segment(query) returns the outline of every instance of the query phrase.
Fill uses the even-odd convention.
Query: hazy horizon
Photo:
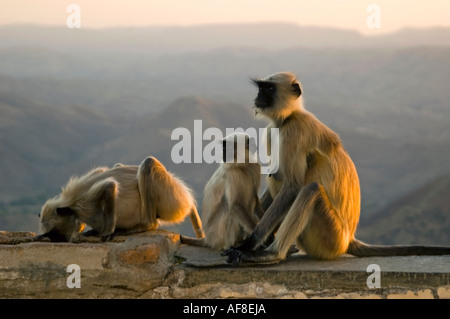
[[[65,26],[67,18],[71,13],[66,10],[71,3],[80,7],[81,28],[91,29],[149,27],[186,27],[208,25],[270,23],[290,23],[305,27],[319,27],[352,30],[367,35],[387,34],[407,28],[422,29],[441,27],[450,27],[450,2],[445,0],[436,0],[431,3],[423,0],[399,0],[394,2],[387,0],[347,0],[338,2],[331,0],[312,1],[272,0],[246,0],[242,1],[222,0],[213,1],[199,0],[184,1],[176,0],[155,0],[151,1],[135,0],[124,2],[77,0],[64,1],[56,0],[33,1],[29,0],[5,0],[0,3],[0,26],[21,25]],[[380,10],[380,28],[370,28],[366,21],[373,12],[368,7],[374,3]]]
[[[278,21],[254,21],[256,22],[228,23],[227,22],[221,23],[216,23],[212,22],[210,23],[186,25],[168,24],[137,25],[117,25],[93,27],[83,27],[82,30],[93,31],[106,31],[111,30],[132,29],[173,28],[202,28],[210,26],[247,26],[268,24],[279,25],[288,25],[303,28],[309,28],[329,30],[338,30],[342,31],[355,32],[363,36],[374,37],[379,35],[382,36],[393,34],[407,30],[419,30],[450,29],[450,25],[446,26],[440,25],[420,27],[414,26],[405,26],[388,32],[380,33],[364,33],[356,29],[334,26],[308,25],[299,24],[294,22]],[[14,23],[0,24],[0,28],[17,27],[28,27],[51,28],[68,28],[64,25],[54,24],[26,23]]]

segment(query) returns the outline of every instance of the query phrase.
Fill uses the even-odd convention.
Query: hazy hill
[[[65,60],[74,62],[58,62],[59,52],[46,51],[47,59],[41,62],[41,51],[29,48],[14,48],[5,53],[0,49],[0,94],[12,93],[53,105],[85,104],[111,116],[129,119],[161,110],[181,96],[194,95],[217,99],[224,99],[250,106],[256,90],[249,83],[250,76],[263,76],[281,70],[291,70],[299,75],[304,87],[306,105],[330,125],[364,131],[376,136],[389,138],[446,140],[450,138],[450,114],[447,110],[450,93],[445,84],[450,82],[450,47],[414,47],[405,49],[354,49],[319,50],[315,49],[295,49],[270,52],[253,49],[243,50],[226,49],[200,53],[164,55],[159,57],[133,56],[118,56],[114,63],[105,63],[104,58],[92,57],[79,65],[77,55],[65,55]],[[64,72],[58,72],[52,61],[57,65],[64,65]],[[29,51],[24,59],[19,58],[23,50]]]
[[[112,122],[105,116],[85,105],[70,105],[57,107],[48,105],[28,99],[26,96],[18,96],[11,93],[0,95],[0,150],[2,166],[0,170],[0,201],[14,198],[21,193],[30,196],[42,193],[49,189],[54,189],[56,181],[60,181],[59,174],[78,161],[83,155],[83,148],[87,145],[92,148],[110,138],[114,134],[119,134],[119,130],[113,130]]]
[[[46,47],[63,52],[69,52],[74,54],[97,53],[103,54],[114,50],[117,54],[138,52],[150,55],[158,55],[164,53],[177,53],[206,51],[223,47],[253,47],[274,50],[299,47],[322,48],[338,47],[345,48],[370,47],[396,47],[430,45],[450,45],[450,30],[446,28],[432,28],[423,30],[405,29],[391,34],[378,36],[366,37],[355,31],[349,30],[320,27],[302,26],[286,23],[256,23],[252,24],[221,24],[184,27],[178,26],[166,26],[142,28],[70,29],[64,27],[50,27],[31,25],[16,25],[4,26],[0,28],[0,47],[21,46],[26,45]],[[117,42],[123,45],[117,46]]]
[[[450,175],[445,175],[411,192],[383,208],[371,218],[369,218],[362,222],[358,230],[357,236],[361,239],[374,244],[407,244],[448,245],[450,242],[450,204],[449,200],[450,192]]]

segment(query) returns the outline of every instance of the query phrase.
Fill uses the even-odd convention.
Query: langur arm
[[[264,212],[269,208],[273,201],[273,199],[271,195],[268,187],[266,185],[266,188],[262,196],[260,202],[258,199],[258,203],[259,201],[261,207]]]
[[[118,187],[117,182],[112,179],[107,179],[97,183],[90,189],[88,194],[95,205],[94,213],[89,216],[79,216],[80,220],[92,226],[93,230],[90,234],[98,234],[104,240],[108,239],[114,233],[116,221],[115,208],[116,195]]]
[[[255,210],[254,214],[258,217],[258,220],[261,219],[265,212],[261,204],[261,202],[259,198],[255,192]]]
[[[259,212],[257,211],[255,212],[259,217],[260,220],[263,216],[265,212],[269,208],[273,201],[273,199],[270,193],[268,186],[266,186],[266,188],[261,198],[261,201],[258,197],[256,200],[256,205],[255,210],[259,210]],[[273,232],[277,230],[275,229],[272,233],[272,234],[268,236],[266,241],[264,242],[264,246],[267,246],[274,241],[274,235]]]
[[[117,184],[113,182],[106,184],[102,195],[102,199],[101,208],[104,221],[104,225],[102,230],[100,233],[102,240],[106,240],[114,233],[116,220],[115,211],[115,200],[117,188]]]

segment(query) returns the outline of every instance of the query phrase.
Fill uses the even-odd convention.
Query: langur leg
[[[153,169],[156,164],[156,160],[152,157],[147,157],[140,165],[137,173],[138,179],[138,185],[141,201],[141,212],[142,224],[147,225],[147,229],[155,229],[159,227],[159,223],[157,219],[156,202],[157,200],[154,188],[152,188],[152,185],[158,182],[153,180]]]
[[[296,210],[281,224],[273,245],[270,250],[276,253],[278,259],[284,259],[291,243],[298,242],[308,255],[318,259],[333,259],[344,253],[347,249],[349,240],[349,235],[347,231],[346,223],[335,208],[331,203],[322,185],[315,183],[307,185],[303,199],[301,195],[292,207]]]
[[[272,245],[265,250],[261,251],[241,251],[235,250],[229,257],[227,261],[232,263],[236,266],[243,262],[276,262],[285,259],[290,252],[291,245],[306,232],[313,228],[321,228],[321,232],[327,236],[329,243],[333,242],[337,236],[332,234],[341,229],[342,224],[336,215],[324,191],[322,186],[316,183],[311,183],[303,188],[295,200],[279,228]],[[312,245],[304,245],[304,249],[309,253],[308,248],[311,248],[313,256],[321,258],[327,258],[324,256],[318,256],[317,252],[322,252],[326,255],[335,247],[327,247],[328,242],[324,242],[320,233],[318,233],[318,238],[314,238],[317,242]]]

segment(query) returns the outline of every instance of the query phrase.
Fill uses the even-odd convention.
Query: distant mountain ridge
[[[26,97],[12,94],[0,96],[0,111],[1,115],[0,126],[0,150],[2,167],[0,171],[0,201],[19,196],[21,192],[32,196],[54,188],[54,183],[60,181],[60,174],[83,156],[82,149],[88,140],[92,148],[119,133],[119,129],[114,129],[110,119],[86,105],[71,105],[60,107],[51,106],[38,101],[33,101]],[[61,164],[65,162],[67,166]]]
[[[218,48],[229,47],[245,47],[278,50],[300,47],[319,48],[352,48],[424,46],[425,45],[450,46],[450,28],[404,29],[389,34],[374,36],[366,36],[352,30],[310,26],[302,26],[291,23],[277,23],[222,24],[205,25],[184,27],[172,26],[139,27],[133,28],[77,29],[69,29],[64,26],[59,27],[32,25],[9,25],[0,27],[0,48],[5,47],[29,45],[46,47],[60,51],[75,54],[98,52],[107,52],[112,49],[118,52],[136,52],[148,54],[177,53],[206,51]],[[114,43],[123,43],[119,48]]]

